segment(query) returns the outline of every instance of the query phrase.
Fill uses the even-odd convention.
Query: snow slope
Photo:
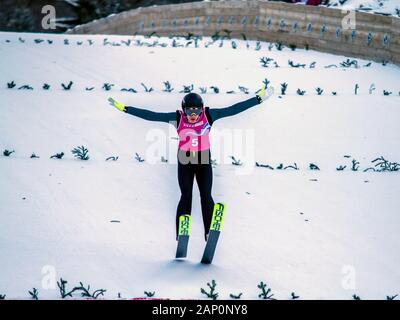
[[[235,51],[226,40],[221,48],[218,41],[206,48],[209,38],[199,41],[199,47],[171,47],[172,39],[159,38],[167,47],[137,46],[136,39],[152,44],[155,38],[91,35],[59,35],[0,33],[0,149],[16,150],[10,157],[0,156],[0,294],[6,294],[6,299],[29,299],[28,290],[37,287],[41,299],[57,299],[59,295],[55,280],[63,277],[71,288],[81,281],[95,289],[106,288],[105,298],[144,296],[143,291],[156,291],[156,297],[183,298],[203,298],[200,292],[212,278],[216,280],[220,298],[229,298],[229,294],[243,292],[243,299],[258,299],[260,281],[266,282],[277,299],[289,299],[292,291],[304,299],[350,299],[354,293],[365,299],[383,299],[400,291],[399,172],[363,172],[375,158],[382,156],[393,162],[400,162],[400,86],[400,70],[398,66],[373,63],[366,68],[368,61],[358,60],[359,68],[325,67],[333,64],[337,66],[347,58],[312,51],[269,48],[264,42],[260,51],[255,50],[256,42],[237,41],[238,47]],[[173,162],[176,150],[176,135],[168,124],[148,122],[116,111],[106,102],[109,95],[128,104],[159,111],[173,111],[180,107],[182,85],[194,84],[196,93],[202,85],[209,88],[203,98],[210,107],[223,107],[248,98],[258,89],[266,77],[278,91],[282,82],[289,84],[286,96],[275,95],[268,101],[241,114],[216,122],[212,131],[212,153],[218,164],[214,168],[213,196],[215,201],[225,201],[228,209],[223,231],[213,265],[199,265],[204,245],[199,196],[196,183],[194,189],[192,236],[189,245],[189,258],[185,261],[175,261],[175,211],[180,196],[175,163],[160,162],[163,155]],[[234,149],[221,152],[226,146],[219,144],[216,138],[221,131],[254,134],[254,144],[237,136],[231,141]],[[88,146],[90,159],[84,162],[74,158],[70,150],[79,145]],[[150,162],[154,135],[161,136],[167,147]],[[255,161],[277,167],[281,162],[285,166],[297,164],[299,170],[271,170],[254,166]],[[280,67],[262,68],[259,59],[264,56],[273,57]],[[242,172],[229,163],[231,154],[248,165]],[[305,68],[288,67],[287,59],[306,64]],[[359,171],[350,170],[352,158],[361,162]],[[170,93],[162,91],[168,79],[175,89]],[[66,153],[62,160],[48,158],[61,150]],[[62,90],[61,83],[73,82],[71,91]],[[122,87],[134,87],[138,93],[120,92]],[[239,84],[250,89],[249,96],[238,90]],[[104,83],[115,84],[109,92],[102,89]],[[135,152],[147,160],[141,163],[134,159]],[[318,165],[321,171],[309,170],[310,162]],[[17,90],[20,86],[29,84],[34,90]],[[215,85],[221,90],[219,94],[213,93],[209,87]],[[307,91],[304,96],[296,95],[297,87]],[[155,89],[146,93],[140,82]],[[316,86],[325,89],[320,97],[315,92]],[[108,156],[119,156],[117,161],[104,161]],[[7,83],[14,80],[17,86],[8,90]],[[128,47],[120,42],[129,39],[134,40]],[[109,42],[122,45],[102,45],[105,37]],[[335,169],[340,165],[348,166],[342,172]],[[51,85],[49,91],[41,88],[44,83]],[[394,93],[388,96],[382,95],[383,89]],[[353,94],[355,84],[359,85],[358,95]],[[372,82],[377,89],[368,94]],[[30,159],[33,152],[41,158]],[[45,39],[36,44],[34,39]],[[225,94],[232,89],[236,94]],[[315,68],[308,68],[315,61]]]
[[[329,7],[337,7],[344,10],[359,10],[374,13],[378,13],[387,14],[395,16],[400,16],[400,0],[346,0],[348,1],[340,0],[330,0]]]

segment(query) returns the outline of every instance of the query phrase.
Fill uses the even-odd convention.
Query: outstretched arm
[[[169,112],[165,113],[161,112],[156,112],[148,110],[130,106],[126,106],[122,103],[113,99],[114,98],[110,98],[108,99],[109,103],[119,110],[146,120],[153,121],[167,122],[168,123],[173,122],[177,120],[177,116],[176,112]]]
[[[209,109],[209,113],[212,121],[213,122],[219,119],[230,116],[235,115],[263,102],[271,96],[274,92],[273,87],[266,88],[264,84],[256,96],[233,105],[225,108],[213,109]]]
[[[177,118],[176,112],[169,112],[165,113],[161,112],[156,112],[138,108],[130,106],[126,106],[125,108],[125,112],[132,115],[139,117],[146,120],[153,121],[167,122],[168,123],[174,121],[176,121],[176,116]]]
[[[219,119],[235,115],[248,109],[254,106],[259,104],[260,102],[256,95],[255,96],[251,98],[232,105],[228,107],[215,109],[209,109],[209,112],[213,122]]]

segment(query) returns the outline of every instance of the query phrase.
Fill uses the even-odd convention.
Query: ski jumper
[[[205,236],[209,231],[214,206],[214,202],[211,193],[213,176],[212,171],[210,145],[209,134],[212,125],[216,120],[237,114],[254,106],[262,102],[256,96],[225,108],[212,108],[204,107],[198,119],[195,123],[189,123],[185,114],[180,110],[164,113],[151,111],[130,106],[125,107],[125,112],[147,120],[165,122],[175,125],[179,137],[178,154],[178,183],[180,188],[181,194],[176,213],[176,239],[178,235],[179,216],[186,214],[191,215],[193,182],[195,177],[199,189],[201,201],[201,206]]]

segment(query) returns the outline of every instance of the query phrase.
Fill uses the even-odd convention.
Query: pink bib
[[[205,109],[204,108],[198,120],[194,123],[189,123],[183,111],[179,110],[181,116],[179,126],[177,130],[179,137],[179,150],[188,151],[198,151],[209,150],[210,148],[209,134],[211,127],[205,115]]]

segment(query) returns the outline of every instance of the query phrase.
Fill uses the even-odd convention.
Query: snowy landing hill
[[[400,18],[400,1],[396,0],[330,0],[328,7],[341,9],[346,10],[357,10],[365,12],[375,13],[387,15],[392,15]]]
[[[354,294],[364,299],[385,299],[400,292],[400,176],[397,170],[400,159],[400,70],[398,66],[278,46],[268,43],[203,39],[199,41],[180,39],[92,35],[60,35],[0,33],[0,293],[7,299],[29,299],[28,290],[39,289],[39,299],[57,299],[61,296],[55,282],[63,277],[69,289],[82,282],[94,289],[106,289],[105,299],[144,297],[144,291],[154,292],[158,298],[206,298],[199,291],[215,278],[220,299],[229,299],[230,294],[243,293],[242,299],[258,299],[260,281],[266,283],[276,299],[290,299],[292,291],[302,299],[351,299]],[[127,104],[156,111],[170,112],[180,108],[184,85],[196,91],[207,90],[203,95],[206,105],[215,108],[225,107],[253,96],[266,78],[277,93],[269,100],[238,115],[217,121],[212,128],[212,156],[215,160],[213,192],[214,200],[226,202],[227,213],[213,265],[200,265],[204,242],[198,189],[195,183],[193,194],[193,224],[187,261],[175,261],[175,214],[180,195],[174,159],[177,145],[176,134],[170,124],[149,122],[120,112],[108,105],[107,98],[111,96]],[[231,148],[218,144],[214,134],[223,131],[233,133]],[[168,148],[155,155],[150,151],[156,135],[163,137]],[[89,161],[76,159],[70,151],[83,144],[89,151]],[[242,162],[242,166],[233,165],[230,156]],[[49,158],[62,151],[64,155],[61,159]],[[287,84],[285,95],[281,93],[283,83]],[[15,151],[6,157],[4,150]],[[145,162],[135,159],[137,153]]]

